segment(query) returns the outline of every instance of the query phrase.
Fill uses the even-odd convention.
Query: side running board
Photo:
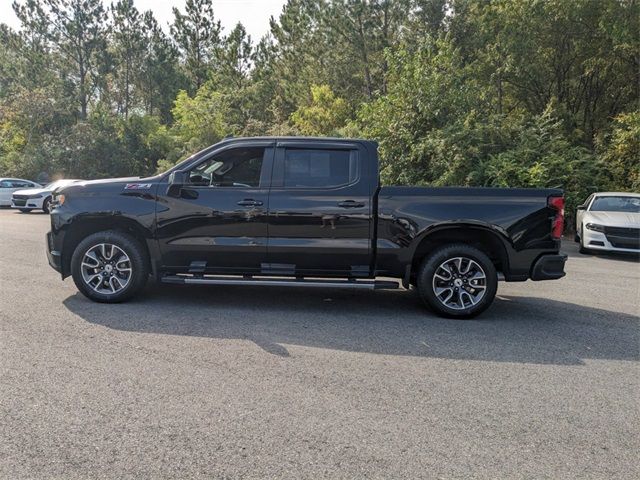
[[[395,289],[399,288],[399,283],[392,281],[364,280],[305,279],[306,278],[292,279],[283,278],[255,277],[250,276],[242,277],[216,276],[170,275],[161,277],[161,282],[175,284],[218,285],[249,285],[272,286],[305,287],[340,288],[351,288],[375,290],[378,289]]]

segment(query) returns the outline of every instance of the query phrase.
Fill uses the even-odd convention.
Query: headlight
[[[65,195],[63,194],[59,194],[54,197],[54,201],[53,202],[58,206],[60,206],[64,204],[65,200]]]
[[[605,229],[606,228],[602,225],[595,224],[591,223],[587,223],[586,226],[586,228],[590,230],[599,232],[604,233]]]
[[[42,195],[41,194],[38,194],[34,195],[29,195],[28,197],[29,199],[33,199],[42,198]]]

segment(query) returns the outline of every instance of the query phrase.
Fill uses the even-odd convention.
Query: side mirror
[[[182,187],[188,182],[189,174],[187,171],[177,170],[170,174],[169,179],[169,185],[167,193],[168,196],[177,197],[181,196]]]
[[[177,171],[172,172],[169,178],[169,184],[172,185],[183,185],[187,183],[188,177],[188,172],[180,170],[175,170]]]
[[[586,206],[584,205],[580,205],[576,207],[578,211],[585,210],[586,210]]]

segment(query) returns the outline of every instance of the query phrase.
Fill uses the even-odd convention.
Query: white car
[[[28,180],[13,178],[0,178],[0,206],[10,206],[11,202],[12,194],[16,191],[21,190],[27,188],[34,188],[41,187],[41,185],[37,183]]]
[[[577,207],[576,220],[576,240],[580,245],[580,253],[586,253],[593,251],[602,251],[640,253],[640,194],[632,193],[608,192],[601,192],[590,195],[584,203]]]
[[[65,179],[49,183],[43,187],[18,190],[13,193],[11,200],[11,207],[18,209],[23,213],[27,213],[34,209],[38,209],[42,210],[46,213],[50,213],[52,193],[56,188],[63,187],[81,180],[69,180]]]

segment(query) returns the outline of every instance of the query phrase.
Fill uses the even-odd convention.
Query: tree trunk
[[[365,36],[362,21],[361,14],[358,14],[358,25],[361,47],[362,61],[363,59],[364,67],[365,79],[368,97],[371,98],[373,97],[373,89],[367,48]]]

